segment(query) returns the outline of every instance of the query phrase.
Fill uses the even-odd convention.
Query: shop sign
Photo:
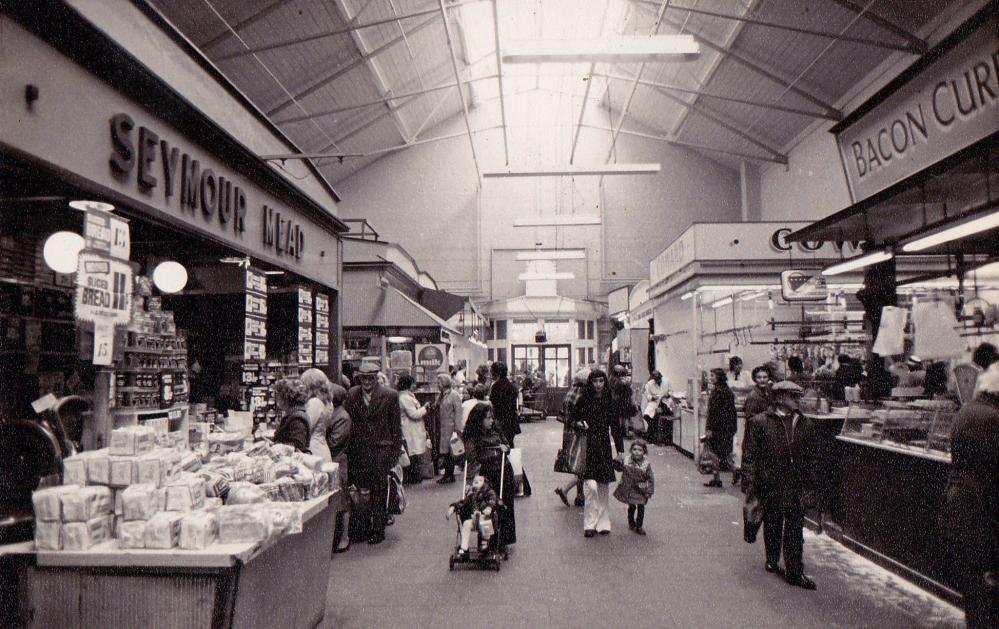
[[[781,291],[783,299],[788,302],[820,302],[825,301],[828,295],[828,290],[826,280],[819,270],[789,270],[781,272]]]
[[[803,253],[814,254],[821,252],[827,244],[831,245],[838,255],[849,255],[861,253],[861,241],[837,242],[828,243],[824,241],[812,241],[792,243],[787,238],[794,230],[789,227],[782,227],[773,231],[770,238],[770,250],[780,253],[789,253],[796,249]]]
[[[84,251],[79,256],[75,302],[76,318],[81,321],[114,325],[127,325],[131,318],[133,284],[132,268],[129,263],[108,257],[98,252]]]
[[[255,205],[248,197],[247,190],[229,173],[215,171],[206,165],[203,169],[195,154],[173,145],[149,127],[137,125],[127,113],[116,113],[110,119],[111,150],[109,164],[112,175],[120,180],[130,178],[134,172],[136,186],[143,196],[162,194],[166,205],[174,205],[187,220],[199,216],[218,231],[240,239],[246,231],[248,222],[259,225],[261,244],[276,255],[301,260],[305,245],[305,233],[301,226],[290,217],[265,204]]]
[[[446,363],[446,349],[444,345],[435,344],[427,345],[416,344],[416,366],[422,368],[425,374],[431,374],[441,371],[444,367]]]
[[[650,285],[655,285],[664,280],[688,264],[695,260],[695,231],[693,227],[687,230],[676,240],[650,262]]]
[[[988,18],[965,38],[850,126],[837,132],[837,142],[853,201],[858,202],[914,174],[999,130],[999,40],[995,35],[995,19]]]
[[[85,219],[84,228],[85,248],[98,251],[122,260],[128,260],[130,256],[130,232],[128,222],[105,211],[93,210],[87,210]]]
[[[246,290],[244,318],[244,349],[243,356],[244,360],[266,360],[266,355],[267,326],[266,322],[267,308],[267,291],[266,276],[263,272],[247,267],[245,275],[245,286]]]

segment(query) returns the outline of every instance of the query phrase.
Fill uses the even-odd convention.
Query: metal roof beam
[[[207,53],[208,50],[221,44],[236,32],[261,20],[269,15],[284,4],[284,0],[271,0],[273,1],[261,7],[260,9],[233,25],[231,30],[227,29],[199,46],[202,51]]]
[[[911,33],[882,17],[867,10],[852,0],[829,0],[832,2],[854,13],[862,15],[864,19],[889,32],[906,40],[909,44],[911,52],[922,54],[928,51],[929,47],[928,43],[924,40],[917,37]]]
[[[363,56],[351,61],[345,65],[339,66],[307,87],[292,95],[275,106],[266,111],[266,116],[271,117],[292,105],[299,99],[309,96],[363,63],[369,59],[403,41],[403,37],[399,35],[372,50],[367,56]],[[409,36],[438,22],[437,18],[432,17],[422,22],[409,32]]]
[[[454,75],[462,105],[463,115],[476,174],[476,182],[477,188],[481,188],[481,180],[482,176],[475,148],[468,112],[468,106],[464,91],[461,86],[462,80],[460,74],[451,31],[450,21],[447,14],[447,8],[443,0],[438,0],[440,13],[444,25],[446,38],[451,60]]]
[[[506,110],[504,96],[504,89],[502,69],[501,43],[498,9],[499,0],[493,0],[492,4],[494,25],[494,30],[496,50],[496,61],[501,121],[503,128],[503,141],[505,164],[509,165],[508,128],[507,130]]]
[[[749,100],[735,97],[727,96],[703,90],[694,89],[642,79],[639,84],[645,86],[659,88],[671,91],[696,95],[702,97],[720,100],[796,114],[808,117],[836,120],[826,112],[810,111],[767,102]],[[629,81],[633,79],[622,75],[597,73],[593,75],[613,80],[624,81]]]
[[[693,31],[689,31],[699,43],[716,51],[721,55],[732,59],[741,65],[789,90],[804,99],[822,108],[833,119],[838,120],[842,119],[842,112],[827,102],[798,87],[792,85],[791,82],[778,75],[774,71],[752,61],[730,48],[731,44],[726,46],[718,44]],[[664,17],[664,21],[676,26],[680,26],[677,22]]]
[[[383,98],[391,95],[392,90],[382,73],[371,56],[366,44],[358,31],[354,30],[349,34],[372,74],[376,88]],[[385,105],[390,112],[396,127],[404,142],[409,143],[412,138],[404,120],[398,111],[386,102]],[[350,25],[355,23],[357,17],[352,17],[344,0],[334,0],[335,8]],[[403,42],[407,41],[404,30],[401,35]]]
[[[271,154],[260,155],[260,159],[266,161],[279,161],[305,159],[324,159],[361,158],[385,154],[425,144],[464,137],[468,132],[460,132],[418,140],[403,144],[354,153],[334,152]],[[474,130],[471,133],[479,133],[499,129],[500,125],[495,125]]]
[[[392,93],[378,99],[315,112],[305,115],[286,118],[274,121],[278,124],[282,124],[314,119],[376,105],[387,104],[393,101],[450,89],[456,87],[456,83],[450,82],[429,88],[403,93]],[[461,84],[466,85],[473,82],[496,79],[496,75],[489,75],[465,80]]]
[[[920,52],[916,47],[910,44],[898,44],[877,39],[847,36],[841,36],[837,33],[804,28],[737,15],[729,14],[683,6],[671,5],[670,10],[683,11],[692,14],[709,16],[759,26],[830,39],[836,39],[883,49],[916,53]],[[648,5],[658,4],[650,0],[630,0],[630,1]]]
[[[356,31],[398,22],[401,28],[401,20],[411,19],[419,17],[438,14],[438,8],[417,11],[411,13],[358,24],[350,24],[346,27],[262,45],[220,56],[215,58],[216,63],[253,54],[275,50],[355,32]],[[484,0],[461,0],[448,5],[450,7],[455,7]],[[408,45],[407,33],[403,32],[402,38]],[[360,11],[355,18],[359,17]]]
[[[573,164],[579,137],[583,122],[590,91],[592,84],[592,80],[596,67],[596,62],[591,62],[587,76],[587,84],[585,88],[584,94],[571,148],[569,163]],[[601,37],[606,26],[606,20],[611,0],[607,0],[604,5],[603,13],[600,22],[600,33]]]
[[[746,159],[776,163],[784,163],[776,158],[767,156],[740,152],[675,139],[670,137],[660,136],[625,129],[621,129],[620,133],[626,135],[653,140],[680,147],[713,152],[735,157],[742,159]],[[596,130],[614,132],[611,128],[597,125],[583,124],[582,127]]]

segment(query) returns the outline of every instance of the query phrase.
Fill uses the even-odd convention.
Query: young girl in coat
[[[466,492],[464,498],[450,505],[446,518],[456,513],[462,522],[460,547],[458,552],[460,558],[466,558],[472,531],[477,530],[479,534],[479,550],[485,550],[495,531],[494,519],[493,515],[498,501],[496,494],[490,487],[488,482],[482,475],[476,474]]]
[[[654,492],[654,476],[652,468],[647,458],[648,443],[641,439],[636,439],[631,445],[629,454],[624,460],[621,479],[613,494],[616,499],[623,503],[628,504],[628,516],[629,528],[639,535],[646,535],[643,525],[646,504]]]

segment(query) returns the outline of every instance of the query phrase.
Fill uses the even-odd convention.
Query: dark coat
[[[765,505],[779,505],[792,508],[813,507],[817,500],[819,459],[817,430],[813,421],[800,413],[791,434],[787,430],[783,419],[774,409],[749,419],[743,443],[742,469],[745,479],[747,494],[759,497]]]
[[[639,410],[633,400],[633,393],[629,384],[618,380],[613,382],[611,386],[611,394],[613,410],[613,415],[620,426],[624,435],[627,431],[630,418],[637,414]]]
[[[961,572],[972,573],[999,569],[999,394],[983,393],[963,407],[957,416],[951,438],[952,463],[948,476],[945,517],[947,536],[958,550],[962,560]]]
[[[347,451],[350,483],[365,488],[377,488],[382,486],[390,468],[396,464],[402,448],[401,415],[398,393],[392,389],[379,385],[372,393],[370,406],[364,404],[362,387],[356,386],[349,391],[344,407],[351,420],[351,434]]]
[[[351,418],[343,406],[334,409],[326,429],[325,438],[331,453],[332,460],[339,465],[339,478],[343,487],[348,486],[349,469],[348,452],[350,441],[352,426]]]
[[[707,444],[712,452],[722,458],[728,457],[733,452],[733,445],[732,440],[737,431],[737,418],[734,394],[728,386],[716,385],[709,398],[707,413],[706,429],[712,433]]]
[[[583,480],[594,480],[600,483],[616,482],[616,477],[613,467],[614,456],[611,447],[612,437],[619,453],[624,451],[623,437],[620,425],[615,416],[615,410],[611,396],[607,394],[600,396],[585,393],[572,408],[573,422],[577,424],[583,422],[587,423],[586,463],[585,470],[582,476]]]
[[[769,387],[763,391],[757,386],[752,389],[747,397],[744,406],[744,415],[747,420],[759,414],[768,411],[772,403],[772,393]]]
[[[489,397],[493,407],[494,415],[497,425],[512,447],[514,436],[521,432],[517,410],[517,404],[518,392],[516,386],[506,378],[500,378],[493,382]]]
[[[292,409],[283,417],[274,434],[274,442],[284,444],[292,445],[297,451],[309,453],[310,431],[308,418],[303,406]]]
[[[484,476],[489,482],[491,487],[502,488],[500,500],[507,506],[502,511],[499,520],[500,543],[503,545],[516,543],[516,524],[514,496],[516,491],[514,485],[512,467],[507,459],[501,468],[502,453],[496,446],[509,445],[495,424],[488,432],[475,436],[465,434],[463,438],[466,450],[466,459],[469,464],[469,475],[476,471]],[[500,484],[501,470],[503,479],[502,485]]]

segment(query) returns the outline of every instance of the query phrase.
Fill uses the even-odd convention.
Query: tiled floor
[[[612,535],[583,538],[580,508],[562,506],[552,489],[566,478],[551,471],[553,458],[561,439],[561,425],[551,421],[527,424],[518,440],[535,495],[516,500],[519,541],[499,573],[468,568],[449,573],[447,562],[454,540],[454,525],[443,518],[448,504],[457,498],[459,484],[443,486],[430,482],[408,489],[409,508],[388,531],[388,540],[379,546],[354,545],[348,553],[333,557],[325,627],[334,628],[548,628],[793,628],[876,627],[880,629],[962,628],[962,612],[865,561],[828,538],[806,534],[806,571],[819,583],[816,593],[794,588],[763,570],[762,540],[751,546],[742,541],[740,494],[734,489],[712,490],[704,488],[691,460],[671,449],[655,448],[650,452],[657,479],[656,493],[647,510],[645,539],[627,529],[625,507],[612,499]]]

